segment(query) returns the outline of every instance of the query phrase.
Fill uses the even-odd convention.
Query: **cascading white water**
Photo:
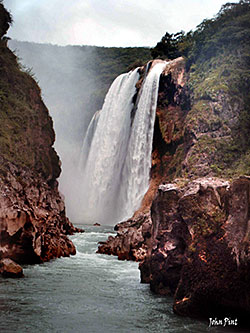
[[[149,176],[151,165],[151,158],[154,126],[159,84],[159,78],[167,62],[160,62],[155,64],[153,68],[149,72],[143,83],[141,93],[137,102],[137,106],[133,123],[131,134],[129,140],[128,149],[122,175],[122,185],[120,188],[120,199],[123,204],[123,216],[128,218],[139,208],[141,201],[147,190],[149,185]]]
[[[158,62],[152,67],[144,81],[136,102],[136,107],[133,103],[133,98],[136,92],[136,83],[139,78],[138,69],[128,73],[118,76],[112,84],[104,102],[102,110],[94,116],[89,126],[83,145],[80,167],[81,171],[79,185],[82,190],[79,200],[82,214],[79,218],[85,222],[99,222],[107,224],[113,224],[131,216],[139,206],[149,184],[149,174],[151,166],[151,157],[154,125],[159,83],[159,77],[167,62]]]
[[[92,141],[95,131],[98,121],[100,113],[100,110],[95,113],[90,122],[84,139],[80,157],[80,161],[79,165],[80,171],[85,170],[86,162],[87,162],[90,149]]]

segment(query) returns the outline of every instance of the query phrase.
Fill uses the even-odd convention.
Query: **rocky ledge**
[[[74,227],[65,216],[65,207],[57,188],[57,181],[54,181],[54,186],[49,186],[43,179],[33,175],[31,171],[27,170],[22,170],[9,163],[8,168],[9,170],[4,178],[0,178],[0,257],[12,259],[20,264],[30,264],[43,262],[61,256],[68,256],[76,252],[74,245],[67,237],[68,234],[72,234],[80,230]]]
[[[163,184],[159,186],[158,192],[152,204],[151,213],[140,225],[136,230],[135,242],[131,242],[131,232],[125,222],[117,226],[118,235],[108,241],[110,253],[117,254],[122,258],[138,260],[135,255],[128,255],[146,247],[148,251],[140,265],[141,281],[150,284],[150,288],[156,293],[174,295],[174,312],[180,315],[203,318],[226,316],[236,317],[242,322],[250,313],[250,224],[249,220],[250,202],[250,177],[241,177],[231,182],[217,178],[201,178],[191,181],[183,179],[177,179],[170,184]],[[144,222],[147,226],[146,246],[143,241]],[[134,222],[128,221],[130,225]]]
[[[99,246],[97,252],[98,253],[110,255],[117,255],[119,260],[128,260],[141,261],[144,259],[150,244],[152,223],[151,221],[150,214],[142,214],[137,217],[121,223],[117,224],[114,229],[117,231],[117,235],[115,237],[109,236],[107,241],[103,242],[99,242]]]

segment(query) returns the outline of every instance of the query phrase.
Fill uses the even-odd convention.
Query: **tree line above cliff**
[[[206,146],[210,145],[211,150],[215,150],[218,157],[213,166],[219,175],[242,173],[249,174],[250,166],[250,95],[249,91],[250,81],[250,0],[242,0],[237,3],[227,3],[223,5],[218,13],[214,18],[205,20],[199,25],[195,31],[191,31],[186,34],[182,31],[176,34],[172,34],[166,33],[155,47],[151,49],[151,54],[153,58],[172,59],[182,55],[186,59],[187,79],[187,83],[191,96],[193,108],[197,108],[197,114],[204,123],[207,123],[207,115],[203,109],[204,105],[209,105],[218,102],[218,98],[229,101],[218,113],[219,114],[231,109],[236,120],[230,121],[230,124],[222,117],[223,126],[228,126],[231,128],[233,140],[226,140],[219,147],[215,140],[210,140],[210,143],[206,142]]]
[[[215,94],[226,94],[230,96],[233,105],[239,104],[244,106],[240,112],[238,125],[234,127],[234,144],[226,148],[227,159],[229,164],[234,160],[239,151],[247,152],[250,145],[249,130],[250,132],[249,87],[250,75],[249,71],[250,55],[249,49],[250,23],[250,0],[242,0],[238,3],[226,3],[214,18],[204,20],[194,31],[171,34],[167,32],[159,43],[153,48],[111,48],[88,46],[71,46],[63,47],[51,45],[11,41],[11,47],[21,51],[21,57],[27,65],[32,67],[47,98],[48,105],[51,113],[55,110],[53,118],[57,117],[57,122],[63,135],[69,132],[73,139],[81,142],[86,127],[93,113],[101,107],[106,93],[114,78],[121,73],[142,65],[152,58],[167,58],[171,59],[181,56],[185,56],[188,76],[188,86],[194,103],[199,100],[207,102],[215,100]],[[200,118],[204,114],[204,110],[199,110]],[[196,103],[196,107],[202,105],[204,103]],[[250,164],[250,154],[248,159]]]
[[[223,5],[218,13],[214,18],[203,20],[201,24],[198,25],[196,30],[186,33],[183,31],[173,34],[167,32],[157,44],[154,48],[151,49],[151,54],[153,58],[166,58],[173,59],[182,56],[187,57],[189,64],[199,60],[205,60],[216,55],[223,48],[239,47],[243,43],[249,48],[250,37],[249,32],[250,20],[249,18],[250,0],[242,0],[238,3],[227,3]]]

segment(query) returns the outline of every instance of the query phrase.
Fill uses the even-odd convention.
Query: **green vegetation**
[[[183,50],[178,46],[181,44],[186,40],[186,37],[183,31],[182,31],[175,34],[169,34],[167,31],[166,33],[162,38],[160,42],[151,50],[151,54],[154,59],[157,58],[163,58],[174,59],[182,55],[183,55]]]
[[[134,68],[145,64],[150,58],[150,49],[141,47],[113,48],[89,46],[68,46],[64,47],[55,45],[13,41],[9,41],[9,45],[21,57],[20,61],[28,67],[32,67],[32,71],[39,80],[39,83],[46,98],[46,103],[54,119],[58,129],[62,131],[62,137],[66,136],[76,142],[82,143],[82,137],[91,118],[95,111],[101,109],[106,94],[113,80],[120,74]]]
[[[242,0],[237,3],[226,3],[213,19],[205,20],[199,25],[195,31],[191,31],[186,34],[182,32],[174,35],[166,34],[151,52],[154,58],[171,58],[183,55],[186,59],[186,67],[188,75],[188,87],[191,93],[192,101],[192,107],[188,114],[186,121],[186,129],[197,134],[206,136],[199,139],[195,147],[197,157],[191,156],[195,161],[190,161],[194,168],[199,159],[199,155],[207,156],[210,167],[216,175],[232,177],[241,173],[250,174],[249,162],[250,150],[250,44],[250,0]],[[205,134],[209,132],[210,138]]]
[[[51,147],[54,141],[54,135],[51,118],[49,117],[48,112],[41,99],[40,93],[40,89],[30,75],[22,71],[15,55],[7,48],[4,35],[0,41],[0,124],[0,149],[1,155],[0,174],[4,176],[9,169],[8,162],[22,168],[28,168],[37,173],[41,173],[46,179],[57,178],[60,172],[59,160],[53,148]],[[10,16],[6,14],[4,8],[0,3],[0,27],[7,26],[11,21]],[[7,29],[0,30],[6,32]]]

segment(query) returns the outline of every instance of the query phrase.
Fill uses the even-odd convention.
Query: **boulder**
[[[151,235],[151,220],[149,214],[140,214],[137,218],[133,219],[120,223],[115,226],[115,230],[117,231],[116,237],[110,236],[106,242],[100,242],[98,248],[97,253],[99,253],[118,256],[118,260],[127,260],[142,261],[147,253],[148,245],[148,240]]]
[[[0,275],[1,273],[3,277],[10,278],[19,278],[24,276],[22,267],[9,258],[5,258],[0,261]]]

